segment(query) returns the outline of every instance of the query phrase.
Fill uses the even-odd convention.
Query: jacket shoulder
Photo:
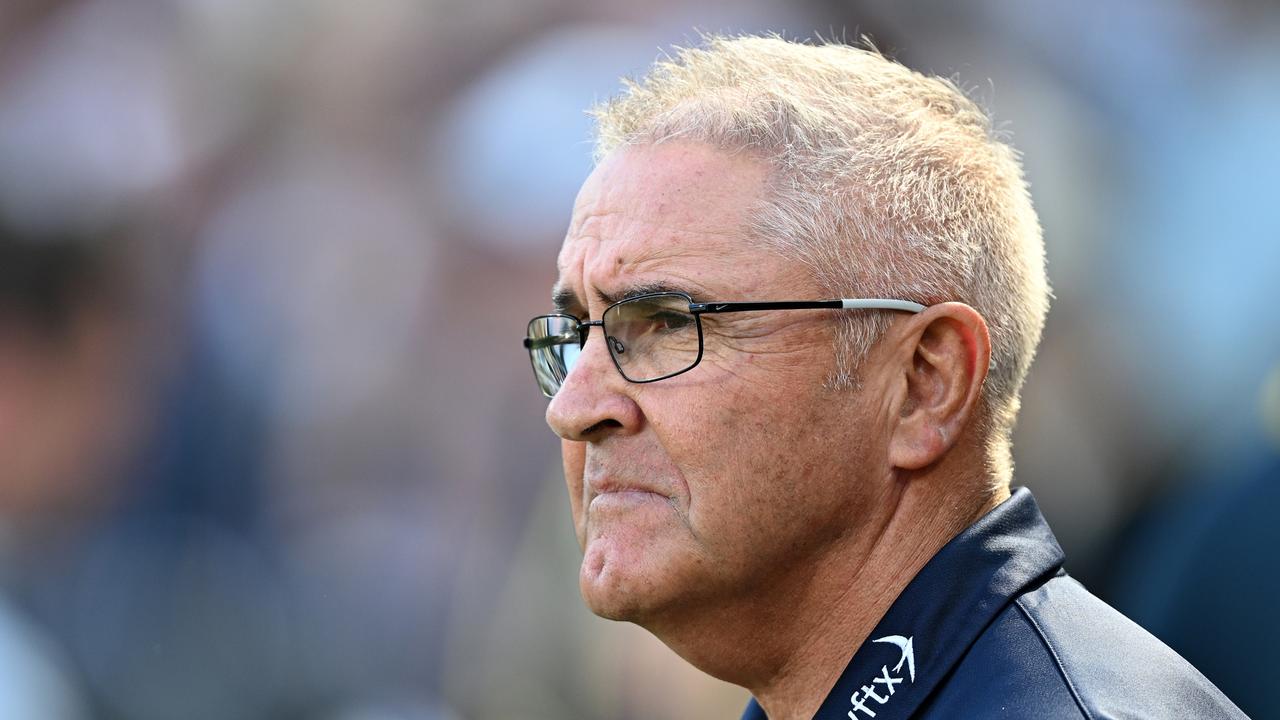
[[[1025,616],[1012,604],[995,618],[969,648],[944,682],[929,698],[914,717],[931,720],[959,720],[971,718],[999,718],[1011,720],[1084,720],[1088,718],[1072,693],[1052,656]]]
[[[1165,718],[1247,718],[1208,679],[1169,647],[1064,574],[1019,597],[1009,611],[1017,611],[1041,641],[1076,700],[1088,718],[1160,717]]]
[[[934,719],[967,717],[1026,719],[1096,720],[1128,718],[1211,718],[1248,719],[1220,691],[1175,652],[1066,575],[1059,575],[1017,597],[982,633],[953,670],[950,678],[928,701],[917,717]]]

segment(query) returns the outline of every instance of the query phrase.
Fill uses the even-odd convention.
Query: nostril
[[[621,423],[614,419],[606,419],[592,425],[581,432],[580,436],[585,438],[597,433],[606,428],[618,428],[623,427]]]

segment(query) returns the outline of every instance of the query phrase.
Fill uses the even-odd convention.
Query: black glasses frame
[[[688,313],[694,317],[698,338],[698,350],[696,358],[688,367],[656,378],[637,380],[629,378],[618,360],[612,347],[608,348],[610,358],[623,378],[631,383],[645,384],[668,379],[692,370],[700,363],[704,353],[704,337],[701,315],[780,310],[837,309],[883,309],[918,313],[926,309],[926,305],[905,300],[876,298],[837,299],[794,301],[746,301],[697,303],[686,293],[675,291],[662,291],[628,297],[611,304],[603,311],[600,320],[583,321],[572,315],[558,313],[536,316],[529,323],[530,328],[538,320],[563,318],[575,322],[580,349],[584,349],[591,327],[600,327],[608,339],[604,318],[610,310],[622,304],[660,297],[679,297],[688,302]],[[530,354],[530,361],[537,376],[537,365],[533,358],[533,351],[564,342],[566,338],[562,336],[535,339],[525,336],[523,344]]]

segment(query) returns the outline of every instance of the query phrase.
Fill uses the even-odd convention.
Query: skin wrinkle
[[[713,339],[725,343],[732,343],[759,339],[774,334],[791,333],[799,336],[798,340],[775,347],[752,351],[748,344],[730,345],[732,349],[747,352],[767,354],[772,353],[789,353],[807,351],[814,333],[831,334],[830,322],[832,318],[830,311],[801,311],[793,310],[770,313],[714,314],[705,314],[701,317],[708,351],[714,350]]]

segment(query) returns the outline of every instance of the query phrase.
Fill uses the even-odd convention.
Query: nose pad
[[[615,354],[622,354],[626,352],[626,346],[619,340],[616,337],[610,336],[609,341]]]

